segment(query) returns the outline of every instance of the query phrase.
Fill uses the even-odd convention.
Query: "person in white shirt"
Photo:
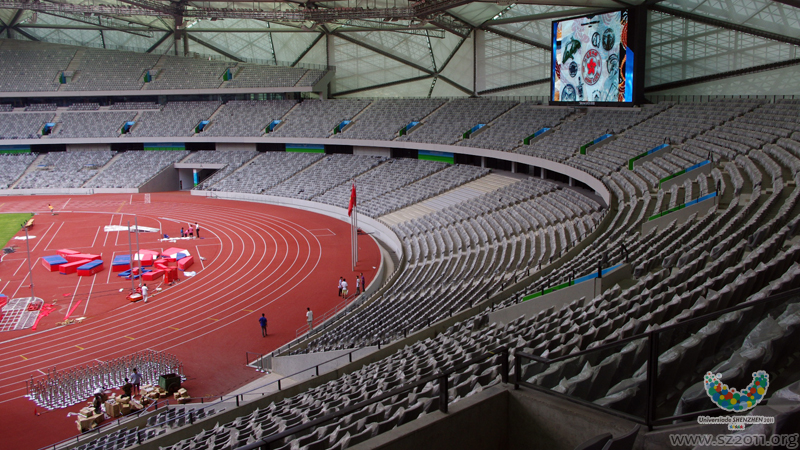
[[[309,333],[312,331],[313,327],[313,314],[310,308],[307,308],[306,318],[307,318],[308,329]]]
[[[343,298],[347,298],[348,292],[348,284],[346,281],[346,279],[343,279],[342,282],[342,296]]]
[[[147,303],[148,297],[148,289],[146,285],[147,284],[143,284],[141,291],[143,297],[144,303]]]

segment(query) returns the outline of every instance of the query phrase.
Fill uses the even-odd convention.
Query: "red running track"
[[[37,263],[34,267],[35,294],[49,302],[57,299],[57,309],[40,323],[37,331],[25,330],[0,334],[0,431],[6,449],[37,449],[77,434],[74,418],[66,418],[67,412],[80,410],[80,405],[34,415],[34,403],[24,397],[26,380],[50,368],[66,369],[99,360],[108,360],[146,348],[176,354],[183,363],[188,380],[183,384],[193,397],[222,395],[258,378],[260,374],[245,366],[245,352],[267,353],[295,338],[295,331],[304,325],[306,307],[311,307],[317,318],[341,302],[335,287],[339,277],[344,275],[353,287],[355,274],[349,270],[349,223],[307,211],[262,204],[195,197],[185,193],[150,194],[150,203],[145,203],[145,194],[0,198],[0,213],[38,211],[31,244],[34,260],[64,247],[103,253],[107,268],[95,277],[82,277],[80,285],[74,275],[50,274]],[[101,230],[103,225],[133,222],[135,214],[141,226],[161,227],[170,236],[179,235],[180,226],[200,222],[202,239],[175,243],[205,257],[191,268],[198,274],[160,292],[147,303],[127,303],[119,289],[130,289],[130,283],[110,274],[110,253],[128,253],[127,233],[107,233]],[[28,295],[27,266],[18,252],[0,263],[0,292],[17,297]],[[359,263],[356,269],[371,283],[381,260],[378,245],[367,235],[359,237]],[[55,322],[62,321],[71,302],[82,301],[71,317],[86,316],[82,324],[56,327]],[[167,242],[159,243],[154,233],[140,234],[140,248],[162,248],[174,246]],[[269,319],[269,337],[262,338],[257,319],[263,311]],[[44,213],[51,202],[59,214],[55,216]]]

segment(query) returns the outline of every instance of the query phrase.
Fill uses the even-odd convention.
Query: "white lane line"
[[[103,246],[105,247],[106,245],[109,233],[105,233],[105,234]],[[114,218],[114,214],[112,214],[109,223],[109,225],[112,225]]]
[[[59,226],[55,233],[53,235],[45,248],[45,252],[46,251],[50,250],[50,246],[55,237],[60,230],[64,223],[63,221]]]
[[[89,293],[87,298],[86,301],[83,315],[85,316],[87,311],[89,302],[92,294],[93,288],[95,284],[97,274],[94,274],[93,277],[92,284],[91,284]]]
[[[204,261],[200,254],[199,250],[199,246],[195,246],[195,249],[197,253],[198,259],[200,262],[204,270],[205,267],[204,264]]]
[[[72,305],[74,301],[77,294],[78,288],[83,277],[78,277],[78,280],[69,305],[67,309],[66,308],[66,312],[68,315],[71,309],[72,309]],[[65,315],[65,321],[67,317]]]
[[[63,211],[66,207],[69,202],[70,202],[71,198],[68,198],[68,199],[62,207],[61,210]]]
[[[101,228],[101,226],[98,226],[95,237],[94,236],[93,242],[91,247],[93,248],[94,247]]]

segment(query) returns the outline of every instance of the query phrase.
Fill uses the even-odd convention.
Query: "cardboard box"
[[[121,414],[125,415],[130,413],[131,411],[131,405],[126,403],[127,404],[122,404],[120,408]]]
[[[120,416],[120,405],[113,400],[110,400],[105,403],[106,414],[110,417],[114,418]]]

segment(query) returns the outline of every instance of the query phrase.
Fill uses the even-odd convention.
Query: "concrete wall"
[[[179,180],[179,189],[184,190],[190,190],[194,187],[194,183],[193,170],[191,169],[177,169]]]
[[[86,195],[106,193],[119,193],[126,194],[139,193],[139,190],[135,188],[96,188],[92,189],[86,188],[64,188],[62,189],[6,189],[0,190],[0,196],[42,195]]]
[[[378,156],[391,157],[391,150],[385,147],[363,146],[353,146],[353,155],[359,155]]]
[[[615,135],[608,138],[607,138],[600,142],[587,147],[586,152],[588,154],[616,140],[617,136]]]
[[[178,171],[171,165],[170,165],[141,186],[138,191],[142,193],[152,192],[175,191],[179,189],[179,176]]]
[[[232,142],[227,143],[218,143],[215,150],[222,151],[242,150],[249,151],[256,151],[256,143]]]
[[[351,362],[347,354],[353,351],[352,349],[323,352],[317,352],[313,353],[274,357],[269,359],[270,365],[269,369],[284,376],[289,376],[296,381],[305,381],[316,376],[315,366],[319,364],[319,372],[323,373],[337,369],[345,366]],[[357,349],[352,355],[352,360],[355,361],[378,350],[378,346],[370,346]]]
[[[633,166],[634,167],[648,161],[655,159],[655,158],[664,156],[667,153],[671,152],[671,146],[667,144],[667,146],[659,150],[634,161]]]
[[[523,315],[527,318],[534,316],[541,311],[546,310],[552,307],[557,311],[575,300],[584,298],[584,304],[621,281],[632,277],[632,268],[628,263],[623,265],[605,274],[603,278],[595,278],[527,301],[490,313],[489,318],[489,323],[496,322],[504,325]]]
[[[713,164],[707,164],[689,172],[687,172],[662,183],[659,188],[662,190],[669,190],[674,184],[682,185],[686,179],[690,179],[694,180],[701,174],[708,176],[711,172],[714,166]]]
[[[502,450],[508,448],[509,424],[508,415],[510,396],[504,386],[495,386],[475,395],[468,397],[450,405],[447,414],[437,411],[349,448],[353,450],[404,450],[425,449],[448,450]]]
[[[103,144],[70,144],[66,145],[66,151],[104,151],[102,150],[110,151],[111,147],[110,143],[105,143]]]
[[[509,443],[507,449],[512,450],[571,450],[587,440],[604,433],[610,433],[616,437],[632,430],[637,425],[630,421],[557,397],[530,389],[523,388],[517,391],[510,388],[507,413],[509,434],[508,439]],[[640,436],[636,441],[642,441],[644,437]]]

